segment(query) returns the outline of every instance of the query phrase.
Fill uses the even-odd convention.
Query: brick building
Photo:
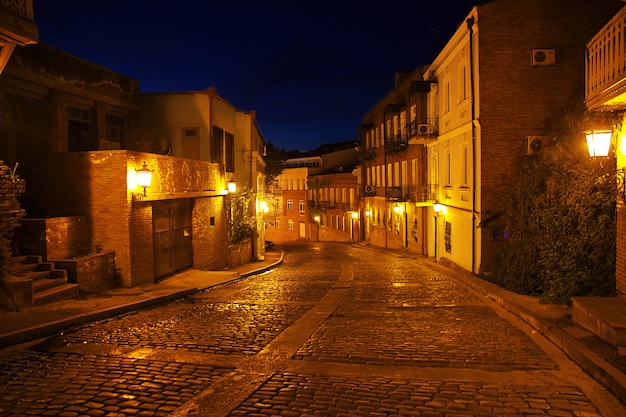
[[[143,125],[138,81],[44,45],[33,45],[17,49],[0,77],[0,113],[5,121],[0,128],[0,152],[9,167],[18,167],[17,171],[27,182],[22,204],[29,218],[73,217],[87,220],[87,239],[71,246],[80,252],[67,255],[80,256],[90,253],[115,253],[115,284],[127,287],[148,283],[185,268],[222,269],[228,265],[227,226],[224,206],[228,181],[236,177],[240,186],[263,184],[262,171],[264,165],[257,148],[262,139],[252,113],[238,112],[220,98],[220,106],[227,110],[213,112],[211,107],[186,107],[187,111],[199,116],[189,126],[180,114],[158,114],[177,128],[168,131],[163,124]],[[195,143],[203,152],[193,153],[183,139],[188,127],[203,133]],[[144,190],[137,183],[138,173],[144,166],[152,172],[152,183]],[[146,139],[171,138],[168,151]],[[216,136],[220,124],[224,131],[234,132],[233,142],[227,135]],[[81,234],[68,230],[65,237],[77,239]],[[236,121],[236,128],[230,129],[228,117]],[[263,246],[256,254],[262,256]]]
[[[424,80],[437,85],[424,97],[434,111],[426,117],[434,120],[438,130],[436,140],[427,144],[428,182],[436,186],[436,199],[445,209],[437,214],[429,213],[428,252],[440,259],[444,258],[469,271],[489,273],[503,236],[502,225],[498,222],[501,198],[515,181],[517,168],[550,143],[553,133],[553,122],[561,117],[573,100],[583,100],[585,44],[622,6],[614,1],[556,0],[552,1],[532,0],[521,2],[513,0],[496,0],[473,8],[435,59],[423,73]]]
[[[392,90],[364,116],[363,125],[359,128],[362,144],[363,221],[364,227],[363,240],[375,246],[409,251],[421,254],[427,254],[426,247],[428,237],[425,233],[427,221],[428,206],[432,206],[433,197],[425,180],[425,166],[426,144],[435,140],[437,131],[436,118],[426,99],[427,95],[436,88],[436,84],[424,81],[421,68],[410,73],[400,72],[395,75],[395,82]]]

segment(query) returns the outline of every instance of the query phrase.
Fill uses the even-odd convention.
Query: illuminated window
[[[275,221],[275,228],[278,229],[280,228],[280,219],[277,218]]]
[[[287,210],[293,210],[293,200],[289,199],[288,201],[287,199]]]
[[[294,221],[292,220],[288,220],[287,223],[287,230],[292,231],[294,230]]]
[[[299,216],[304,216],[305,214],[305,201],[303,200],[299,200]]]

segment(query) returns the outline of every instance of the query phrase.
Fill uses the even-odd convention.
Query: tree
[[[496,271],[491,279],[503,287],[520,293],[539,296],[542,302],[559,303],[570,303],[573,295],[604,296],[613,295],[615,291],[616,193],[614,159],[602,161],[590,159],[585,149],[579,120],[583,118],[578,114],[564,117],[557,129],[557,139],[553,146],[546,147],[539,155],[531,157],[504,202],[502,210],[505,215],[507,238],[504,243]]]

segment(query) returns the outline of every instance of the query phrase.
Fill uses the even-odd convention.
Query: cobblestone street
[[[557,348],[518,319],[451,276],[429,268],[421,258],[373,250],[363,246],[325,243],[284,244],[285,260],[280,268],[226,285],[222,285],[178,301],[74,328],[50,338],[0,350],[0,416],[40,415],[69,417],[76,416],[425,416],[625,416],[626,407],[584,373]]]

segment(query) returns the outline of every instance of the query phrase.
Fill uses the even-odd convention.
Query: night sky
[[[167,1],[161,0],[34,0],[35,20],[39,26],[41,42],[139,80],[142,92],[194,91],[214,87],[219,95],[239,109],[245,111],[255,110],[261,131],[266,140],[287,150],[309,150],[323,144],[353,140],[365,114],[392,89],[395,71],[411,71],[432,61],[477,1],[465,0],[328,1],[190,0]]]

